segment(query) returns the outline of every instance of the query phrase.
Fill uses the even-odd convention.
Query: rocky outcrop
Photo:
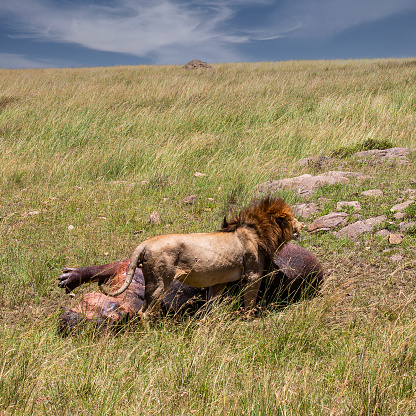
[[[362,176],[362,174],[357,172],[339,171],[331,171],[314,176],[310,174],[305,174],[297,177],[281,179],[262,183],[255,187],[255,194],[259,195],[263,194],[272,193],[282,189],[292,190],[302,196],[309,196],[321,186],[324,185],[330,185],[338,183],[342,183],[344,184],[349,183],[350,179]]]
[[[364,159],[370,159],[377,162],[381,163],[385,161],[389,161],[394,160],[401,164],[410,164],[408,157],[412,152],[416,152],[416,149],[411,149],[399,147],[394,147],[396,148],[391,148],[382,150],[376,149],[363,151],[355,153],[353,157]]]

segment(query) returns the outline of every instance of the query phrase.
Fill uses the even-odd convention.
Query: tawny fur
[[[124,284],[115,292],[109,295],[116,296],[123,292],[130,284],[136,267],[141,264],[145,281],[145,301],[144,310],[152,303],[157,311],[164,290],[176,279],[193,287],[210,287],[209,296],[211,298],[221,293],[226,283],[243,279],[247,283],[244,298],[245,306],[248,311],[254,307],[265,263],[273,258],[274,253],[299,232],[299,223],[295,220],[290,208],[282,199],[274,199],[268,197],[244,209],[228,223],[224,221],[224,228],[220,231],[212,233],[170,234],[153,237],[140,244],[133,253]]]

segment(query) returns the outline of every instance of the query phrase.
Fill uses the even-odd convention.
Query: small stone
[[[379,231],[375,234],[378,236],[384,238],[388,237],[390,234],[390,233],[387,229],[383,229]]]
[[[22,217],[25,217],[39,215],[40,213],[40,211],[32,211],[22,214]]]
[[[391,261],[396,262],[400,262],[403,258],[403,256],[399,254],[395,254],[396,255],[392,255],[390,258]]]
[[[304,203],[300,204],[297,204],[292,206],[292,210],[295,216],[297,217],[308,218],[312,215],[316,214],[318,211],[318,205],[315,203]]]
[[[373,217],[372,217],[368,219],[364,220],[365,223],[370,225],[375,226],[380,224],[386,220],[386,216],[384,215],[379,215],[381,216]]]
[[[152,224],[158,225],[161,224],[161,218],[158,212],[156,211],[155,211],[150,214],[148,222]]]
[[[405,232],[414,227],[416,227],[416,222],[414,221],[404,221],[406,222],[402,222],[399,224],[399,228],[401,232]]]
[[[411,200],[407,200],[407,201],[395,205],[389,210],[392,212],[402,211],[406,209],[406,208],[415,201]]]
[[[197,196],[195,195],[191,195],[187,197],[186,197],[183,199],[181,201],[182,204],[194,204],[196,200]]]
[[[371,189],[373,190],[369,190],[361,192],[361,195],[371,197],[376,197],[381,196],[383,195],[383,191],[379,189]]]
[[[390,234],[389,237],[389,243],[392,244],[396,245],[401,243],[404,237],[404,235],[402,234]]]
[[[198,172],[196,172],[192,175],[195,177],[203,177],[207,176],[206,174]]]
[[[402,220],[405,216],[405,214],[404,213],[399,211],[400,212],[395,212],[393,216],[394,216],[394,218],[398,220]]]
[[[336,206],[337,211],[341,211],[343,207],[351,207],[355,210],[361,210],[361,204],[357,201],[340,201],[342,202],[337,202],[337,208]]]
[[[74,226],[73,225],[69,225],[68,228],[69,232],[70,231],[74,229]]]
[[[213,198],[208,198],[206,199],[210,202],[214,202],[216,200]]]

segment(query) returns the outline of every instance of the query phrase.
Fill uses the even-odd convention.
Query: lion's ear
[[[228,223],[226,219],[226,216],[225,216],[222,222],[221,227],[223,229],[227,228],[228,227]]]

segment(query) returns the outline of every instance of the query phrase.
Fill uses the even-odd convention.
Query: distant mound
[[[184,68],[182,69],[195,69],[208,68],[212,68],[210,65],[197,59],[191,61],[182,67]]]

